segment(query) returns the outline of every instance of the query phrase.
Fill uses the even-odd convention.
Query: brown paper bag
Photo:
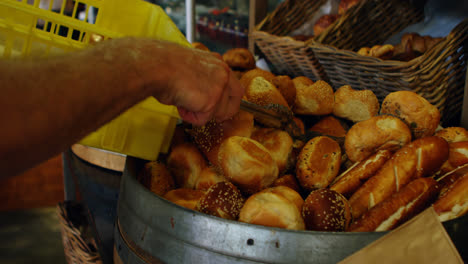
[[[438,219],[432,206],[423,212],[391,232],[340,262],[341,264],[374,263],[384,264],[385,263],[464,263],[457,250],[443,226]]]

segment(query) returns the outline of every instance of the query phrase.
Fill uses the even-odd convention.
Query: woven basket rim
[[[461,35],[466,39],[468,38],[468,17],[454,27],[448,35],[441,41],[435,45],[430,50],[415,58],[409,61],[388,60],[384,60],[379,58],[369,56],[361,55],[354,51],[344,49],[340,49],[333,46],[317,42],[314,38],[305,42],[305,45],[315,50],[318,49],[322,49],[334,54],[343,56],[352,57],[356,59],[362,60],[371,65],[378,65],[382,67],[397,68],[402,67],[407,68],[420,63],[425,60],[425,59],[440,53],[448,44],[456,39]]]

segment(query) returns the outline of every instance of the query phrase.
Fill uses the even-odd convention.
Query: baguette
[[[447,141],[439,137],[432,136],[418,139],[406,145],[396,152],[383,166],[376,174],[367,181],[353,194],[349,200],[351,205],[354,219],[358,218],[362,215],[369,209],[378,204],[399,190],[410,181],[417,178],[431,175],[438,170],[448,157],[449,149]]]
[[[432,178],[418,178],[409,183],[398,192],[374,207],[361,216],[361,217],[352,223],[347,231],[354,232],[386,231],[391,230],[408,220],[429,206],[430,204],[437,196],[438,191],[437,187],[437,182]]]

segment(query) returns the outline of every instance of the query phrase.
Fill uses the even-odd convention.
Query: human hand
[[[159,40],[128,38],[128,43],[122,56],[129,57],[136,70],[136,75],[143,86],[147,88],[155,98],[162,103],[176,106],[182,119],[195,125],[202,125],[213,118],[219,121],[223,121],[231,117],[238,112],[241,99],[244,93],[244,89],[231,71],[229,67],[222,59],[220,55],[204,51],[184,47],[180,45]]]

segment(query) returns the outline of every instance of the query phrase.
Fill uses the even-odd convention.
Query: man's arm
[[[146,39],[125,38],[106,41],[89,49],[64,56],[38,60],[8,60],[0,61],[0,103],[1,107],[0,116],[1,127],[0,134],[0,162],[3,175],[13,175],[59,153],[91,132],[112,119],[125,110],[149,96],[154,96],[162,103],[176,105],[184,119],[195,124],[202,124],[213,117],[222,120],[232,116],[238,109],[243,89],[232,76],[226,64],[210,53],[186,48],[171,43]]]

